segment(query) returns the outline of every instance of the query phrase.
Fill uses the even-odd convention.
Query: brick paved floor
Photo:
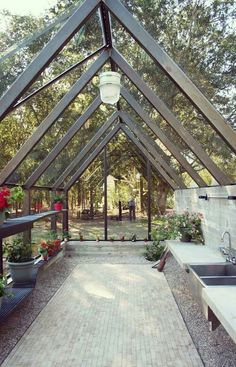
[[[150,264],[94,264],[78,264],[66,281],[40,314],[2,365],[2,367],[156,367],[197,367],[203,366],[199,356],[186,328],[170,290],[164,275],[151,268]]]

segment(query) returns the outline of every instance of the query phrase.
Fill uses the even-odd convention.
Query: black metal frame
[[[97,59],[64,96],[12,159],[0,173],[0,185],[4,184],[32,150],[35,146],[100,69],[109,61],[113,70],[120,68],[123,72],[156,110],[174,130],[196,157],[221,186],[234,183],[219,168],[206,153],[163,102],[145,83],[113,46],[110,18],[111,13],[158,65],[208,121],[231,149],[236,152],[236,134],[207,99],[176,64],[134,18],[119,0],[85,0],[83,4],[76,9],[74,13],[53,38],[31,63],[0,100],[0,121],[13,110],[19,107],[31,98],[93,57],[98,55]],[[54,185],[46,189],[53,190],[62,190],[62,182],[78,167],[78,169],[64,187],[66,196],[68,196],[68,191],[88,166],[105,147],[115,134],[121,129],[133,143],[148,163],[147,178],[150,182],[151,167],[158,172],[172,189],[185,188],[182,178],[172,169],[168,165],[158,151],[157,147],[143,129],[133,122],[130,117],[121,110],[120,103],[117,103],[117,111],[95,135],[79,154],[75,158]],[[104,45],[93,53],[71,67],[43,86],[23,99],[19,100],[38,77],[98,8],[100,8],[104,40]],[[208,186],[188,162],[181,152],[145,112],[139,104],[126,89],[122,87],[121,95],[169,151],[196,183],[200,187]],[[36,182],[87,120],[91,117],[101,103],[99,96],[93,102],[68,131],[59,143],[55,146],[44,160],[32,174],[23,186],[27,189],[36,188]],[[118,117],[120,122],[107,134],[107,131]],[[106,166],[106,157],[103,162]],[[100,144],[96,144],[103,138]],[[103,172],[107,172],[107,167]]]

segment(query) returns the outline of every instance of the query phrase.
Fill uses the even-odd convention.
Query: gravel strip
[[[187,273],[183,270],[172,256],[169,257],[164,270],[165,275],[186,325],[196,347],[203,362],[206,367],[236,367],[236,345],[225,330],[221,324],[215,331],[210,332],[208,326],[208,322],[202,313],[198,304],[194,300],[188,285]]]

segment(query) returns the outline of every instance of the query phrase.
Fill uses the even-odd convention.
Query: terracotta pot
[[[58,202],[54,204],[54,209],[57,211],[61,211],[63,208],[63,203]]]

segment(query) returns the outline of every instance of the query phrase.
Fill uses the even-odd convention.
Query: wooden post
[[[3,275],[3,242],[1,237],[0,240],[0,275]]]
[[[119,221],[122,221],[122,205],[120,200],[119,203]]]
[[[25,190],[24,193],[23,210],[23,216],[30,215],[31,203],[30,190]],[[24,243],[30,243],[31,241],[31,229],[28,230],[23,232],[23,239]]]
[[[93,190],[94,189],[90,188],[90,215],[92,220],[94,216],[94,212],[93,197]]]
[[[52,215],[51,218],[51,231],[57,231],[56,215]],[[56,192],[57,191],[52,191],[51,200],[51,210],[54,210],[54,203],[53,196]]]

